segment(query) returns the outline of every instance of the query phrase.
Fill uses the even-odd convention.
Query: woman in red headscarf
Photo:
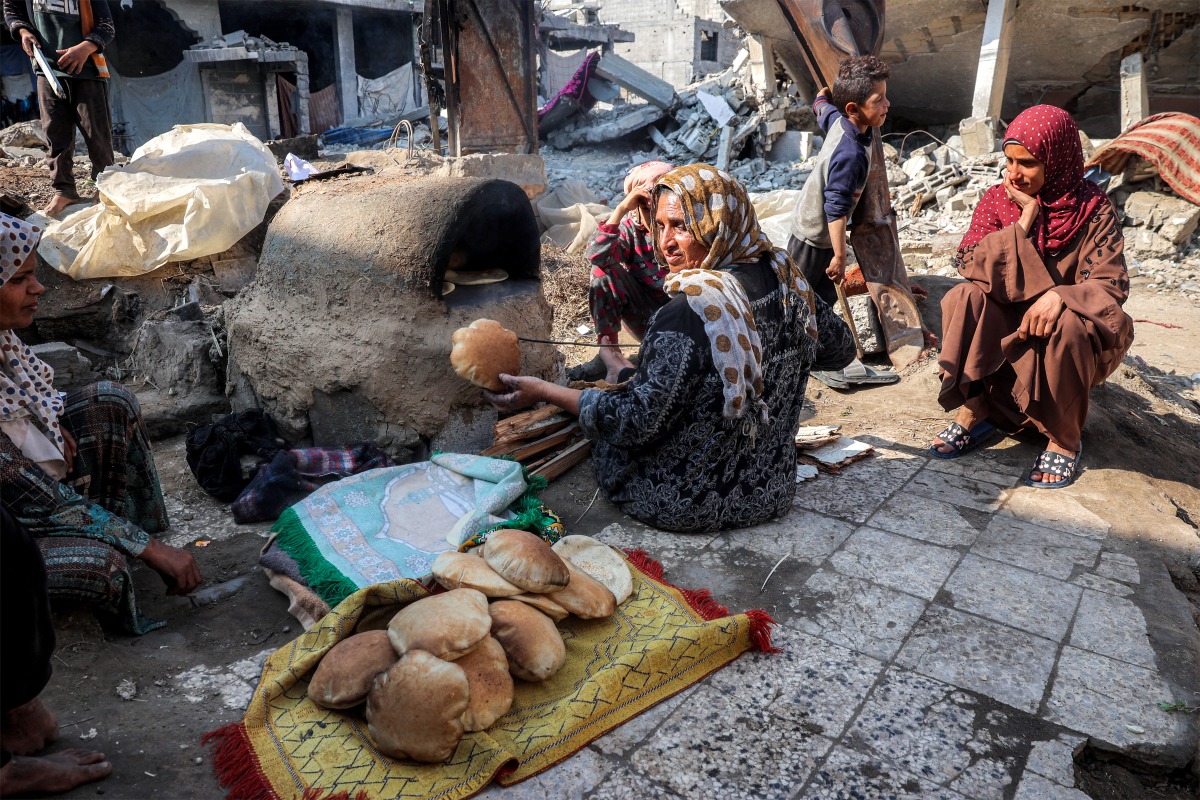
[[[1120,223],[1106,194],[1084,177],[1084,161],[1076,124],[1066,111],[1042,104],[1022,112],[1007,129],[1003,145],[1007,166],[1002,184],[993,187],[982,197],[954,261],[966,282],[955,286],[942,300],[943,320],[940,403],[946,410],[959,409],[952,424],[937,437],[929,452],[940,458],[955,458],[983,442],[997,427],[1010,431],[1034,427],[1048,438],[1047,447],[1029,471],[1026,483],[1043,489],[1069,486],[1080,472],[1081,432],[1088,410],[1089,389],[1102,383],[1120,362],[1133,340],[1133,320],[1121,309],[1129,290]]]

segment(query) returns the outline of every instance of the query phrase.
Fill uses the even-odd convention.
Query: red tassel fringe
[[[243,724],[237,721],[206,734],[201,739],[202,744],[213,744],[212,763],[219,783],[228,789],[227,800],[278,800],[259,766]]]
[[[681,593],[692,609],[707,622],[729,616],[729,609],[715,600],[709,589],[685,590],[665,581],[663,566],[642,549],[627,549],[625,551],[630,561],[637,569],[651,578],[674,588]],[[750,639],[755,650],[767,653],[780,653],[780,649],[773,646],[771,642],[771,631],[776,622],[769,614],[759,609],[752,609],[745,612],[750,624]]]
[[[745,612],[750,622],[750,637],[755,649],[765,653],[779,653],[783,651],[771,644],[771,630],[777,623],[771,616],[761,609],[752,609]]]

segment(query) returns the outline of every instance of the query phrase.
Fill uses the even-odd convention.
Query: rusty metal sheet
[[[482,152],[536,153],[538,145],[536,119],[535,9],[533,0],[439,0],[445,53],[450,154],[456,156]]]
[[[890,359],[896,367],[906,366],[918,358],[924,347],[925,338],[918,309],[912,296],[900,251],[895,215],[891,205],[881,140],[877,133],[873,142],[872,163],[862,197],[854,213],[850,241],[878,313]],[[847,57],[878,53],[883,40],[885,0],[775,0],[789,24],[818,87],[830,85],[835,77],[839,63]]]

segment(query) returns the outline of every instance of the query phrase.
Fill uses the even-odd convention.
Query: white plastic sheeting
[[[51,266],[76,279],[142,275],[173,261],[183,261],[216,254],[228,249],[262,221],[270,201],[284,188],[273,154],[240,123],[231,126],[212,124],[179,126],[139,147],[126,167],[108,167],[96,180],[100,202],[49,225],[39,245],[39,253]]]
[[[535,202],[535,208],[542,227],[546,229],[542,240],[551,242],[572,254],[581,253],[596,233],[598,222],[606,220],[613,210],[600,204],[582,179],[568,179],[560,184],[553,190],[541,195]]]
[[[791,216],[794,207],[799,200],[801,190],[787,189],[778,189],[763,193],[750,193],[749,196],[759,221],[760,227],[774,246],[786,249],[791,232]]]

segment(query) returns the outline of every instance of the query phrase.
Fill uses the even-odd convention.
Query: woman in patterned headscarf
[[[668,270],[656,261],[651,239],[649,214],[650,196],[657,179],[674,168],[663,161],[649,161],[631,168],[624,181],[624,197],[607,221],[599,224],[597,232],[584,253],[590,265],[589,307],[600,344],[616,343],[623,324],[639,341],[644,335],[651,316],[669,300],[662,286]],[[569,380],[594,380],[605,376],[608,367],[597,357],[568,371]]]
[[[1133,320],[1121,309],[1129,290],[1120,224],[1106,194],[1084,177],[1083,156],[1076,124],[1067,112],[1044,104],[1023,111],[1006,130],[1004,145],[1007,167],[1002,184],[991,188],[981,199],[954,262],[967,282],[954,287],[943,299],[942,385],[939,400],[945,410],[959,409],[952,424],[938,436],[929,451],[939,458],[953,458],[975,447],[997,427],[1007,430],[1036,428],[1049,442],[1027,475],[1026,482],[1041,489],[1070,486],[1079,473],[1082,452],[1081,431],[1087,414],[1089,390],[1103,382],[1121,361],[1133,340]]]
[[[670,271],[663,285],[671,299],[650,320],[636,369],[612,348],[601,350],[610,366],[610,381],[627,380],[618,391],[573,390],[528,377],[502,376],[513,392],[487,395],[500,409],[519,408],[544,399],[579,414],[582,431],[593,440],[593,468],[603,492],[628,514],[658,528],[688,532],[705,532],[760,523],[787,512],[795,492],[795,433],[810,369],[840,369],[854,357],[854,344],[846,325],[810,289],[786,252],[773,246],[762,232],[744,187],[721,169],[701,164],[677,168],[656,180],[651,205],[653,244],[657,260]]]
[[[31,326],[44,288],[34,275],[40,227],[0,213],[0,499],[0,503],[32,533],[45,560],[50,597],[91,604],[117,618],[129,632],[144,633],[162,625],[138,614],[126,557],[139,558],[160,573],[172,594],[187,594],[200,584],[200,574],[192,556],[186,551],[164,545],[150,535],[167,529],[166,513],[149,446],[134,397],[121,385],[103,381],[61,396],[53,387],[53,372],[13,331]]]

